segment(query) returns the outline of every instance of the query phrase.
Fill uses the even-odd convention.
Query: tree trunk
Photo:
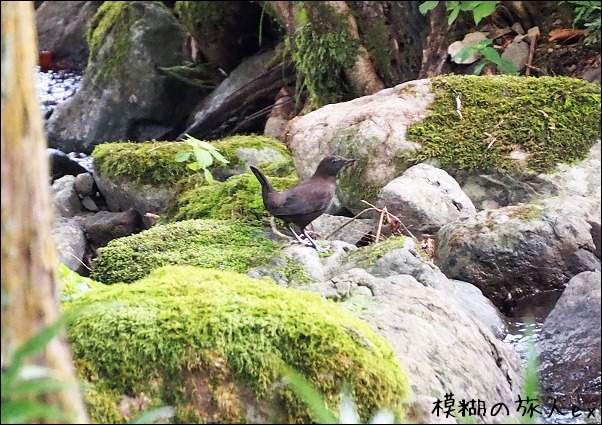
[[[2,328],[1,346],[3,371],[7,366],[16,349],[47,325],[55,321],[60,314],[57,278],[58,259],[53,238],[51,234],[52,206],[48,181],[49,174],[42,123],[42,113],[34,88],[34,75],[37,56],[37,37],[35,32],[34,5],[29,1],[6,2],[1,3],[2,61],[1,142],[1,221],[2,229],[1,252]],[[60,379],[69,382],[76,382],[70,351],[63,336],[52,340],[37,358],[28,360],[53,370]],[[70,388],[45,396],[44,400],[64,411],[69,417],[71,423],[84,423],[88,421],[82,397],[78,390]]]
[[[419,74],[419,78],[426,78],[436,76],[442,73],[442,70],[447,60],[448,55],[447,50],[449,43],[447,39],[449,35],[449,26],[447,22],[447,14],[445,2],[440,2],[428,15],[430,30],[427,40],[426,48],[423,53],[421,68]]]

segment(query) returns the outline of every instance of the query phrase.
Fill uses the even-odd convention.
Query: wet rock
[[[52,232],[55,241],[60,263],[64,263],[68,268],[79,273],[85,271],[83,264],[88,245],[83,230],[76,220],[59,218],[53,227]]]
[[[51,183],[56,180],[66,175],[71,175],[76,176],[79,174],[88,172],[85,168],[76,161],[62,151],[48,147],[47,152],[49,160]]]
[[[458,223],[453,223],[443,226],[438,234],[435,262],[448,277],[473,283],[500,309],[506,308],[505,303],[509,296],[514,300],[539,292],[563,289],[571,277],[581,272],[600,268],[600,260],[595,254],[596,248],[592,235],[592,227],[587,221],[600,222],[600,201],[577,196],[544,200],[539,203],[505,207],[478,213],[475,218]]]
[[[139,214],[135,210],[131,209],[124,212],[117,212],[101,211],[91,216],[87,216],[83,222],[83,227],[86,235],[91,244],[96,248],[104,246],[114,239],[131,235],[142,230],[142,220]]]
[[[521,362],[513,348],[499,340],[484,326],[467,314],[461,306],[440,291],[422,285],[410,276],[404,275],[377,278],[360,269],[353,269],[328,281],[308,285],[303,288],[330,298],[340,299],[339,304],[367,322],[391,343],[397,357],[408,373],[414,394],[418,396],[430,396],[443,400],[446,393],[452,392],[455,399],[482,399],[489,408],[496,403],[502,402],[512,407],[521,387]],[[487,420],[503,424],[509,417],[502,414],[494,417],[488,415]],[[511,415],[516,415],[515,409],[510,409]],[[350,288],[345,294],[344,288]]]
[[[541,362],[539,370],[543,395],[551,400],[556,399],[557,407],[571,409],[573,405],[590,408],[600,406],[601,358],[601,329],[600,325],[601,307],[601,274],[599,270],[595,272],[590,271],[581,273],[572,278],[552,311],[545,320],[539,339],[538,348]]]

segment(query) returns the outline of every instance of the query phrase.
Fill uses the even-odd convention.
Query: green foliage
[[[93,260],[91,278],[106,284],[121,282],[129,283],[148,275],[152,270],[165,265],[179,264],[246,272],[249,268],[266,263],[273,256],[277,249],[277,245],[262,235],[263,229],[260,225],[229,220],[189,220],[153,227],[140,233],[111,241],[107,246],[100,248],[98,256]]]
[[[35,421],[65,421],[70,419],[68,413],[52,405],[35,399],[36,396],[62,391],[76,386],[56,377],[52,369],[46,367],[25,364],[25,360],[40,353],[47,345],[61,330],[66,323],[76,314],[78,310],[74,310],[69,314],[64,314],[55,322],[46,326],[13,353],[7,368],[2,370],[1,377],[1,423],[31,423]]]
[[[192,155],[194,155],[195,161],[187,164],[187,167],[195,171],[202,169],[204,173],[204,176],[208,183],[213,183],[214,180],[212,175],[208,168],[213,165],[214,158],[223,164],[229,163],[229,161],[221,155],[214,145],[205,141],[202,141],[187,134],[183,141],[191,147],[192,151],[179,151],[175,156],[176,162],[185,162],[189,160]]]
[[[435,99],[431,113],[423,120],[411,126],[407,133],[408,140],[422,144],[422,148],[416,151],[413,161],[417,163],[433,158],[437,160],[441,168],[448,170],[485,170],[495,168],[508,170],[515,169],[539,173],[553,171],[558,163],[570,163],[585,158],[594,142],[600,138],[600,86],[578,79],[565,77],[459,76],[447,75],[431,79]],[[514,160],[512,154],[517,151],[525,154],[529,158],[525,161]],[[461,118],[456,111],[457,99],[461,101]]]
[[[63,302],[71,300],[76,298],[87,291],[102,286],[102,284],[91,279],[80,275],[74,271],[71,270],[62,262],[59,267],[59,277],[61,285],[61,301]]]
[[[565,1],[575,6],[575,11],[576,15],[573,22],[574,26],[583,21],[586,29],[586,33],[585,44],[591,44],[600,42],[600,37],[602,24],[601,11],[601,1],[569,1]]]
[[[287,413],[283,423],[308,423],[312,415],[281,381],[282,371],[288,365],[309,379],[330,406],[338,405],[338,395],[346,381],[354,388],[360,418],[370,417],[378,406],[387,406],[400,417],[409,392],[409,382],[389,344],[367,324],[335,304],[313,293],[281,287],[267,280],[252,279],[243,274],[185,266],[169,266],[156,270],[145,278],[132,284],[109,285],[87,293],[70,302],[70,308],[83,308],[83,312],[68,328],[68,336],[78,367],[87,378],[101,388],[124,394],[145,394],[153,400],[161,400],[176,407],[175,423],[185,423],[184,418],[194,418],[196,423],[235,423],[244,421],[248,400],[280,399]]]
[[[448,19],[448,26],[455,22],[460,12],[465,11],[469,11],[473,13],[473,17],[476,25],[484,18],[491,15],[495,10],[500,1],[448,1],[446,3],[447,11],[450,12]],[[433,9],[439,4],[439,1],[424,1],[419,7],[419,11],[424,14]]]
[[[464,48],[455,56],[462,61],[466,59],[471,54],[475,52],[480,52],[488,61],[493,63],[499,67],[503,74],[512,75],[518,75],[518,72],[514,65],[509,61],[501,58],[496,49],[492,47],[492,40],[488,39],[480,40],[476,45],[471,45]],[[479,75],[482,71],[483,68],[488,62],[483,62],[477,66],[474,71],[474,75]]]

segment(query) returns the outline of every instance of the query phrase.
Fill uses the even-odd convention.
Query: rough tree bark
[[[1,251],[2,329],[1,344],[3,369],[7,366],[14,351],[45,326],[55,321],[60,314],[56,273],[58,262],[55,245],[51,233],[52,207],[48,182],[48,168],[42,122],[42,114],[34,89],[34,76],[37,54],[37,37],[35,31],[34,6],[32,1],[3,2],[1,4],[2,62],[1,139],[1,222],[2,230]],[[76,378],[69,348],[62,336],[54,339],[34,361],[55,371],[59,378],[68,382],[75,382]],[[45,401],[63,410],[70,418],[70,423],[87,423],[87,416],[82,397],[78,390],[71,388],[45,396]]]

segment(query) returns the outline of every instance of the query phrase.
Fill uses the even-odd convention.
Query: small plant
[[[212,183],[214,180],[212,175],[208,168],[213,164],[214,158],[223,164],[229,163],[229,161],[221,155],[217,149],[211,144],[205,141],[199,140],[187,134],[183,141],[192,147],[192,151],[180,151],[175,156],[175,162],[187,162],[194,154],[195,161],[187,164],[187,167],[195,171],[202,169],[204,173],[204,176],[208,183]]]
[[[591,44],[600,42],[601,26],[602,28],[601,19],[601,1],[568,1],[565,3],[569,3],[575,6],[575,11],[576,15],[573,22],[573,26],[576,26],[582,20],[586,29],[585,34],[585,44]]]
[[[500,1],[447,1],[447,11],[450,12],[448,19],[448,25],[451,25],[457,18],[460,12],[465,11],[471,11],[476,25],[484,18],[492,14]],[[429,11],[435,8],[439,3],[439,1],[424,1],[419,7],[419,11],[424,15]]]
[[[498,67],[503,74],[514,75],[518,75],[518,71],[512,63],[506,59],[502,59],[498,52],[492,46],[492,40],[488,39],[483,39],[475,45],[468,46],[462,49],[455,57],[462,61],[474,52],[478,52],[482,54],[488,62],[491,62],[498,66]],[[483,62],[474,69],[474,75],[480,75],[487,62]]]
[[[23,364],[25,359],[38,353],[55,337],[72,315],[62,315],[56,322],[45,327],[14,352],[7,368],[2,370],[1,377],[1,423],[33,423],[33,421],[64,421],[69,420],[69,415],[61,409],[33,397],[56,392],[73,387],[75,384],[58,379],[50,368],[34,365]]]

